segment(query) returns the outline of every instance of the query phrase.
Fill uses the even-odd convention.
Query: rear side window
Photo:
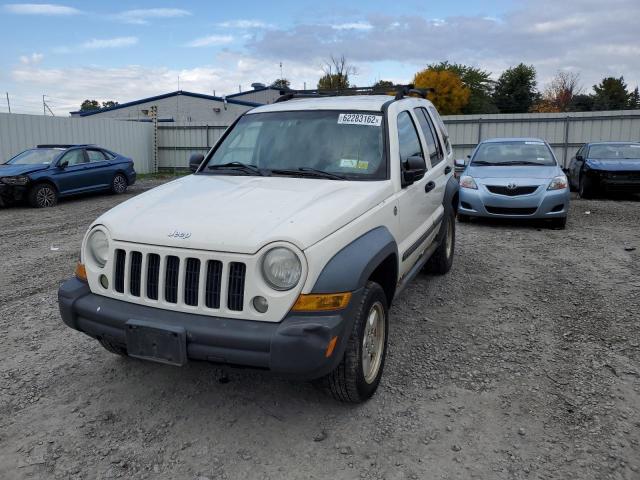
[[[398,115],[397,120],[400,162],[405,162],[410,156],[424,156],[417,131],[409,112],[403,111]]]
[[[426,141],[432,166],[434,166],[443,160],[444,156],[441,149],[434,126],[425,109],[421,108],[416,108],[414,111],[424,135]]]
[[[106,160],[107,159],[103,152],[99,150],[87,150],[87,154],[89,159],[89,162],[101,162]]]
[[[448,131],[442,119],[437,111],[434,106],[429,106],[429,111],[437,124],[440,131],[442,135],[445,145],[446,150],[447,148],[447,153],[451,153],[452,149],[449,137]]]

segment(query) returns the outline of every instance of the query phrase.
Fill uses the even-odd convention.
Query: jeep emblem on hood
[[[168,237],[172,238],[181,239],[187,239],[191,237],[191,233],[189,232],[181,232],[176,230],[169,234],[168,233]]]

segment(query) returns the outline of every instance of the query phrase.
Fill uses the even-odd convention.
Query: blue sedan
[[[581,198],[591,198],[601,192],[607,191],[622,191],[632,193],[640,193],[640,143],[628,142],[599,142],[586,144],[580,148],[576,154],[570,161],[568,171],[570,186],[578,192]]]
[[[132,160],[109,150],[92,145],[40,145],[35,148],[26,150],[0,165],[0,206],[6,206],[25,199],[34,207],[41,208],[55,206],[59,198],[91,192],[109,192],[120,194],[125,192],[128,185],[132,185],[136,179],[136,174]]]
[[[468,165],[457,159],[456,166],[465,167],[460,177],[459,221],[467,221],[471,217],[538,219],[546,219],[559,228],[565,228],[570,198],[567,178],[558,163],[549,145],[543,140],[532,138],[500,138],[483,141],[477,146],[470,158]]]

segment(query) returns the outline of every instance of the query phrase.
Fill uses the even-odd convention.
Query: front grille
[[[537,190],[538,186],[518,186],[514,188],[510,188],[506,186],[491,186],[487,185],[486,187],[491,193],[509,196],[515,196],[531,194]]]
[[[227,303],[230,310],[241,311],[243,308],[245,273],[246,267],[244,263],[232,262],[230,265],[229,278],[228,299]]]
[[[531,215],[535,213],[537,209],[536,207],[528,208],[517,208],[499,207],[485,206],[485,208],[488,212],[492,214],[509,215]]]
[[[211,309],[225,308],[221,304],[222,298],[226,298],[226,308],[233,311],[243,311],[245,290],[246,264],[239,262],[228,262],[227,286],[226,295],[223,295],[223,273],[225,268],[223,262],[216,260],[201,261],[200,259],[191,257],[183,258],[173,255],[162,256],[155,253],[144,254],[138,251],[126,251],[122,249],[116,249],[114,255],[113,283],[115,292],[122,294],[126,291],[132,296],[154,300],[163,300],[168,303],[196,307],[201,305]],[[200,298],[201,279],[203,283],[203,298]],[[143,278],[146,282],[146,287],[143,287]],[[127,267],[127,256],[129,263]]]

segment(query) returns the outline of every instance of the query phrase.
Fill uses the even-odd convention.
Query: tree
[[[284,78],[279,78],[281,79],[276,79],[271,85],[271,87],[278,88],[283,90],[287,90],[290,89],[290,82],[288,79]]]
[[[496,105],[501,113],[524,113],[529,111],[532,106],[538,99],[539,95],[536,88],[536,72],[535,67],[521,64],[503,71],[496,84],[493,96]]]
[[[593,88],[595,92],[593,110],[619,110],[627,108],[630,99],[630,95],[623,77],[618,78],[608,77],[603,79],[599,85],[594,85]]]
[[[638,87],[637,86],[629,96],[628,108],[631,109],[640,109],[640,92]]]
[[[464,85],[459,76],[448,70],[436,70],[428,68],[415,74],[413,82],[416,88],[433,88],[434,92],[429,92],[428,97],[434,104],[440,113],[444,115],[455,114],[460,114],[464,106],[468,103],[470,95],[470,89]]]
[[[565,72],[558,72],[543,92],[541,100],[531,108],[532,111],[541,112],[565,112],[570,110],[574,97],[582,92],[582,87],[579,86],[579,76],[577,73]]]
[[[384,80],[379,80],[374,84],[372,88],[377,89],[381,89],[390,88],[394,87],[394,83],[390,81]]]
[[[114,107],[118,105],[118,102],[114,101],[104,101],[106,102],[102,102],[102,108],[110,108]]]
[[[462,109],[462,113],[467,114],[492,113],[499,113],[493,101],[492,95],[495,82],[491,78],[491,73],[478,68],[461,64],[451,63],[445,61],[440,63],[429,65],[428,69],[443,71],[450,71],[457,75],[465,86],[469,88],[470,92],[469,101]]]
[[[82,112],[97,110],[101,109],[99,102],[95,100],[91,100],[87,99],[88,100],[83,101],[81,105],[80,110]]]
[[[594,102],[594,96],[592,95],[581,93],[574,96],[569,107],[569,111],[581,112],[592,111]]]
[[[355,66],[349,64],[343,54],[340,58],[331,57],[322,68],[324,73],[318,82],[317,88],[321,90],[336,90],[345,89],[351,87],[349,77],[357,75],[357,70]]]

